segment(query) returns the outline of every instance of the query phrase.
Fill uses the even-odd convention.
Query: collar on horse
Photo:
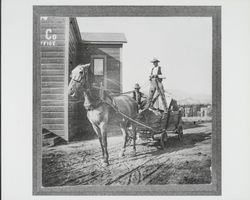
[[[104,97],[107,96],[102,94],[104,93],[99,92],[99,94],[97,95],[92,96],[94,91],[88,88],[84,92],[84,106],[87,111],[90,111],[95,109],[100,106],[100,104],[104,103],[106,102],[106,98]],[[111,98],[110,96],[109,98]]]
[[[84,89],[85,97],[84,102],[84,106],[87,111],[91,111],[95,109],[101,105],[99,104],[103,104],[102,103],[110,105],[111,104],[113,108],[117,108],[116,103],[115,103],[113,98],[102,89],[104,88],[97,88],[101,90],[103,90],[99,93],[98,97],[93,97],[91,93],[92,93],[90,88],[88,84],[87,88],[86,85]],[[72,79],[74,81],[81,84],[82,87],[82,79],[83,81],[82,77],[80,80]],[[88,100],[86,98],[87,96]]]
[[[91,103],[86,105],[85,103],[84,106],[87,111],[91,111],[95,109],[102,103],[104,102],[100,99],[99,101],[95,103]]]
[[[84,106],[87,111],[91,111],[95,109],[101,105],[102,104],[106,104],[112,107],[115,111],[118,110],[116,103],[114,100],[114,98],[108,94],[107,94],[103,96],[99,96],[99,98],[95,101],[93,101],[86,103],[86,101],[84,101]],[[91,99],[92,98],[94,98],[90,95],[92,94],[89,94]]]

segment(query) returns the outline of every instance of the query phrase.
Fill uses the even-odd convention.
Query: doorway
[[[104,86],[102,87],[106,87],[106,83],[105,79],[106,75],[106,56],[94,55],[95,56],[91,56],[91,70],[93,75],[92,80],[93,87],[94,86],[99,87]]]

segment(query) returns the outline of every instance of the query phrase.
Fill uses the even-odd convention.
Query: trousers
[[[162,104],[163,102],[164,112],[167,112],[167,103],[166,98],[164,92],[164,88],[162,82],[157,79],[159,78],[152,78],[150,82],[150,86],[149,93],[148,101],[144,109],[146,109],[153,105],[155,102],[158,96],[161,96]],[[157,90],[157,94],[155,99],[153,99],[154,95]]]

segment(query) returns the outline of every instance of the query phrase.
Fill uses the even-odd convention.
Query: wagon
[[[182,118],[182,114],[181,110],[177,109],[173,110],[173,108],[170,103],[170,105],[167,113],[162,113],[164,112],[154,109],[149,109],[145,110],[140,113],[139,114],[136,121],[140,122],[141,124],[136,123],[136,129],[137,133],[139,136],[139,138],[150,138],[154,140],[160,140],[161,147],[164,149],[165,148],[167,139],[169,134],[173,134],[177,136],[180,142],[182,139],[183,135]],[[128,140],[131,141],[132,137],[131,138],[132,132],[130,128],[128,129],[129,135]]]

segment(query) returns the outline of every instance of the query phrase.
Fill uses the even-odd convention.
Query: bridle
[[[88,84],[86,84],[87,80],[86,75],[88,74],[84,72],[86,71],[82,71],[85,73],[83,75],[80,71],[79,74],[80,72],[80,77],[78,76],[70,76],[72,77],[71,80],[72,81],[74,82],[72,86],[72,88],[75,94],[76,93],[80,94],[83,93],[79,91],[83,91],[87,89],[88,89]]]
[[[80,80],[76,80],[72,78],[72,80],[78,83],[82,83],[82,76]]]
[[[78,86],[78,89],[74,88],[75,92],[78,92],[76,93],[80,94],[80,98],[83,97],[84,99],[84,100],[77,101],[80,102],[84,102],[84,105],[85,109],[89,111],[94,109],[96,106],[101,105],[99,104],[104,102],[100,99],[99,98],[97,102],[93,104],[93,103],[89,105],[85,105],[85,96],[86,95],[90,97],[90,99],[96,99],[96,98],[92,96],[90,89],[90,85],[88,83],[88,80],[86,80],[87,78],[86,79],[86,74],[85,74],[81,76],[80,80],[75,80],[77,79],[72,78],[72,82],[73,81],[81,85]],[[78,90],[82,89],[82,91],[81,92]],[[84,83],[86,83],[87,81],[87,84]],[[76,87],[75,85],[74,87]]]
[[[86,74],[82,75],[81,76],[80,80],[73,79],[75,78],[73,77],[72,79],[74,82],[81,83],[82,85],[85,75]]]

